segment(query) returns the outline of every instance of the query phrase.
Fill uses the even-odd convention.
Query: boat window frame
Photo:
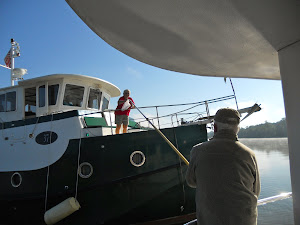
[[[0,111],[1,112],[16,112],[18,107],[17,106],[17,90],[13,90],[15,91],[8,91],[0,94],[0,96],[4,96],[4,105],[3,110]],[[8,99],[7,95],[14,93],[13,99],[14,104],[11,105],[15,107],[14,108],[9,110],[8,109]],[[0,104],[1,106],[3,105],[1,104]],[[12,108],[11,106],[10,108]]]
[[[24,85],[24,89],[31,88],[35,88],[36,94],[36,109],[35,116],[38,117],[42,115],[48,115],[55,112],[58,112],[60,109],[61,96],[61,92],[63,87],[63,79],[59,78],[57,79],[49,79],[51,80],[46,79],[42,81],[28,84],[30,85]],[[50,91],[53,86],[57,86],[57,88],[54,88],[56,92],[55,97],[56,95],[56,104],[51,106],[51,102],[49,96],[51,96],[51,91]],[[25,118],[33,117],[29,114],[28,112],[26,117],[26,110],[25,99],[24,101],[24,109]],[[44,104],[39,105],[41,104],[40,103],[46,103]],[[24,95],[25,97],[25,93],[24,91]]]
[[[48,84],[48,106],[50,107],[57,106],[59,101],[59,94],[61,93],[59,93],[61,85],[60,83],[56,82],[52,84]],[[56,95],[55,104],[50,104],[50,100],[49,96],[50,94],[49,90],[50,86],[55,86],[58,85],[57,92],[56,90]]]
[[[44,84],[40,84],[42,85],[38,85],[37,88],[38,95],[38,99],[37,104],[38,102],[38,107],[41,108],[46,107],[46,86],[48,85]],[[44,87],[43,100],[43,104],[44,103],[41,107],[41,99],[43,98],[39,97],[41,96],[40,88],[43,87]]]
[[[6,111],[9,112],[17,111],[17,95],[16,91],[9,91],[11,92],[6,92],[6,107]],[[11,94],[14,93],[14,96],[12,97],[13,101],[12,100],[13,104],[11,104],[15,107],[14,108],[9,110],[8,109],[8,97],[7,97],[10,93]],[[12,108],[12,106],[10,107]]]
[[[100,110],[100,109],[102,105],[102,99],[103,93],[99,88],[89,87],[88,90],[87,100],[86,104],[86,108],[92,110]],[[90,95],[92,89],[95,90],[99,91],[100,92],[100,96],[98,104],[99,104],[98,107],[99,108],[93,108],[89,107]]]
[[[24,112],[25,118],[30,118],[28,117],[36,116],[37,110],[37,93],[36,89],[37,91],[37,86],[29,86],[24,88]],[[26,104],[28,99],[29,100],[30,100],[30,96],[28,97],[26,97],[26,93],[28,93],[30,92],[26,90],[30,90],[28,89],[34,90],[34,95],[32,96],[34,99],[34,101],[35,105],[33,105]],[[28,107],[26,106],[28,105]],[[26,108],[27,107],[27,110]],[[32,108],[33,107],[35,108]]]
[[[82,85],[75,84],[70,82],[71,83],[67,82],[64,85],[64,92],[61,94],[63,94],[62,99],[62,106],[65,107],[71,107],[82,108],[84,105],[85,96],[86,86]],[[80,106],[76,105],[70,104],[70,100],[68,105],[67,102],[65,105],[64,101],[65,103],[65,99],[67,91],[67,86],[75,86],[83,88],[82,94],[82,98],[80,104]],[[70,96],[69,94],[68,96]]]
[[[6,112],[6,93],[2,93],[1,95],[0,93],[0,112]],[[2,104],[1,100],[1,96],[4,96],[4,100],[3,103],[5,104]],[[2,109],[3,107],[3,111]]]
[[[101,111],[105,111],[104,110],[109,108],[110,99],[103,95],[103,97],[101,107]],[[105,108],[103,108],[105,100],[107,101],[107,107]]]

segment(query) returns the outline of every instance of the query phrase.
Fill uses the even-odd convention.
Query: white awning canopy
[[[229,0],[225,1],[211,0],[129,0],[123,1],[111,0],[107,1],[101,0],[67,0],[68,3],[83,21],[104,40],[112,46],[131,57],[148,64],[165,69],[186,73],[205,76],[258,78],[267,79],[280,79],[278,56],[278,51],[300,40],[300,3],[296,0]]]

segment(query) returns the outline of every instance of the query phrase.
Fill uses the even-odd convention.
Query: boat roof
[[[240,1],[232,0],[225,1],[213,0],[194,0],[184,1],[180,0],[146,1],[137,0],[125,1],[66,0],[78,16],[98,35],[109,44],[125,54],[145,63],[168,70],[204,76],[260,78],[265,79],[281,79],[278,60],[278,52],[300,40],[300,6],[299,1],[263,0]]]
[[[35,84],[40,82],[51,81],[59,79],[81,80],[84,83],[90,83],[99,86],[99,88],[104,89],[105,89],[108,94],[112,97],[116,97],[120,95],[121,93],[120,89],[116,86],[104,80],[97,78],[84,75],[74,74],[51,74],[53,75],[48,75],[40,77],[24,80],[18,82],[18,86],[26,86],[35,85]]]

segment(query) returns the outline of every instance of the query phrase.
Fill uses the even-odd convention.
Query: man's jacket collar
[[[214,135],[213,139],[227,139],[235,141],[238,141],[238,137],[237,136],[233,131],[229,130],[223,130],[216,132]]]

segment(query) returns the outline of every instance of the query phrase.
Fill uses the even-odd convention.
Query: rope
[[[46,185],[46,189],[45,204],[45,213],[47,211],[47,207],[48,193],[49,178],[49,166],[48,164],[47,171],[47,176]]]
[[[179,156],[178,155],[179,164],[180,164],[181,180],[182,184],[183,196],[183,205],[185,205],[186,199],[185,186],[183,180],[184,182],[184,178],[182,168],[182,161],[181,161]],[[172,123],[173,127],[173,131],[175,139],[175,143],[178,150],[179,148],[177,138],[177,137],[174,125]],[[184,210],[182,209],[181,209],[182,211]]]
[[[237,101],[235,91],[232,83],[231,78],[229,78],[231,85],[233,91],[236,104],[237,110],[239,110]]]
[[[158,112],[158,107],[156,107],[157,118],[156,116],[157,120],[159,129],[160,129],[160,126]]]
[[[48,159],[47,174],[46,189],[45,204],[45,213],[47,210],[47,206],[48,196],[49,180],[49,174],[50,168],[49,161],[50,145],[52,142],[51,143],[52,139],[51,141],[52,135],[52,131],[53,127],[52,126],[53,118],[53,114],[51,114],[50,129],[50,135],[48,149]],[[39,118],[40,117],[38,117],[37,122]]]
[[[80,128],[80,133],[79,146],[78,152],[77,165],[77,169],[76,173],[77,173],[76,179],[75,194],[75,199],[77,200],[78,188],[78,184],[79,176],[78,178],[79,168],[80,159],[81,147],[81,141],[82,137],[80,136],[82,136],[82,132],[81,131],[82,131]]]
[[[35,130],[39,121],[40,116],[39,118],[38,116],[33,130],[31,134],[32,135],[34,135]],[[53,114],[50,115],[52,115],[52,119],[53,119]],[[50,121],[52,122],[52,120]]]

